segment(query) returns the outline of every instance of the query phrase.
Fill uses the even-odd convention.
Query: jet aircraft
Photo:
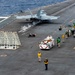
[[[44,10],[40,10],[36,13],[38,14],[32,14],[32,13],[29,9],[30,15],[28,15],[20,16],[16,15],[16,19],[22,19],[29,20],[33,22],[34,25],[35,21],[37,23],[49,21],[58,19],[60,17],[58,16],[51,16],[47,15],[45,11]]]

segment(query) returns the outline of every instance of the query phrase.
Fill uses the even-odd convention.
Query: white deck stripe
[[[0,24],[2,22],[9,18],[10,16],[7,17],[2,17],[2,16],[0,16],[0,19],[3,19],[3,20],[0,21]],[[4,19],[3,18],[4,18]]]

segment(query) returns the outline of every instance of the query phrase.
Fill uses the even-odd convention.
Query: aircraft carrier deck
[[[25,32],[24,33],[20,32],[19,32],[22,26],[27,26],[28,24],[28,23],[24,21],[26,20],[16,20],[14,16],[15,15],[12,15],[7,19],[4,21],[0,23],[0,31],[15,31],[18,33],[21,43],[21,47],[16,50],[0,50],[0,75],[75,75],[75,50],[73,49],[75,46],[75,38],[72,37],[74,36],[72,36],[65,40],[65,43],[61,43],[61,47],[59,48],[56,46],[49,50],[48,51],[42,50],[39,49],[39,42],[49,35],[51,35],[56,39],[57,37],[62,35],[68,28],[67,26],[65,29],[65,26],[70,25],[72,25],[75,20],[75,0],[70,0],[68,1],[56,4],[51,6],[51,5],[43,7],[41,8],[43,9],[50,15],[55,15],[60,16],[60,18],[50,24],[49,23],[44,24],[40,24],[32,27]],[[48,58],[49,62],[48,67],[50,68],[46,71],[45,72],[44,60],[45,58]],[[41,51],[42,55],[42,60],[39,64],[37,56],[38,51]],[[36,37],[32,38],[28,38],[28,34],[31,33],[35,33],[36,35]],[[62,25],[63,27],[62,31],[60,31],[58,30],[59,26],[61,26]],[[18,13],[19,15],[23,15],[28,13],[26,12],[24,13]],[[34,14],[39,8],[36,10],[37,9],[33,10]],[[55,41],[56,43],[56,40]]]

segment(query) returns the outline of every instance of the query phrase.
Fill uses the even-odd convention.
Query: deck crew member
[[[61,40],[59,36],[57,39],[57,46],[60,47]]]
[[[37,55],[38,55],[38,61],[41,62],[41,55],[42,55],[40,51],[39,51]]]
[[[44,61],[45,66],[45,70],[48,70],[48,61],[47,57]]]
[[[65,34],[62,34],[62,41],[64,44],[65,40]]]

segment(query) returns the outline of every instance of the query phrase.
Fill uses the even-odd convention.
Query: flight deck
[[[61,43],[61,47],[59,49],[56,44],[56,39],[57,37],[61,37],[62,34],[66,32],[66,30],[72,28],[67,25],[73,25],[75,18],[75,2],[74,0],[70,0],[65,2],[56,4],[51,6],[51,5],[46,7],[42,7],[49,15],[53,14],[57,16],[60,16],[60,18],[56,20],[51,22],[52,23],[47,23],[39,24],[34,26],[30,23],[25,22],[25,20],[17,20],[12,14],[8,19],[1,23],[0,22],[1,29],[0,27],[0,31],[5,31],[5,32],[9,31],[10,32],[14,32],[16,31],[19,37],[21,44],[21,45],[18,49],[14,50],[8,49],[0,49],[0,75],[75,75],[75,48],[74,50],[75,44],[75,38],[72,37],[74,36],[70,36],[67,40],[66,38],[65,43]],[[55,40],[55,46],[51,49],[47,51],[45,50],[40,50],[39,47],[39,42],[40,42],[49,35],[52,35]],[[49,62],[48,66],[48,70],[46,71],[45,72],[44,59],[47,58],[48,58]],[[37,56],[38,51],[41,51],[42,55],[42,60],[39,64]],[[28,25],[29,25],[33,26],[31,27],[24,32],[20,32],[21,29],[24,25],[24,27],[28,27]],[[28,38],[29,33],[35,33],[36,35],[36,37],[32,37]],[[62,30],[60,31],[59,32],[59,27],[62,26]],[[37,9],[33,10],[34,13],[38,11],[35,10]],[[20,13],[23,15],[26,13]]]

